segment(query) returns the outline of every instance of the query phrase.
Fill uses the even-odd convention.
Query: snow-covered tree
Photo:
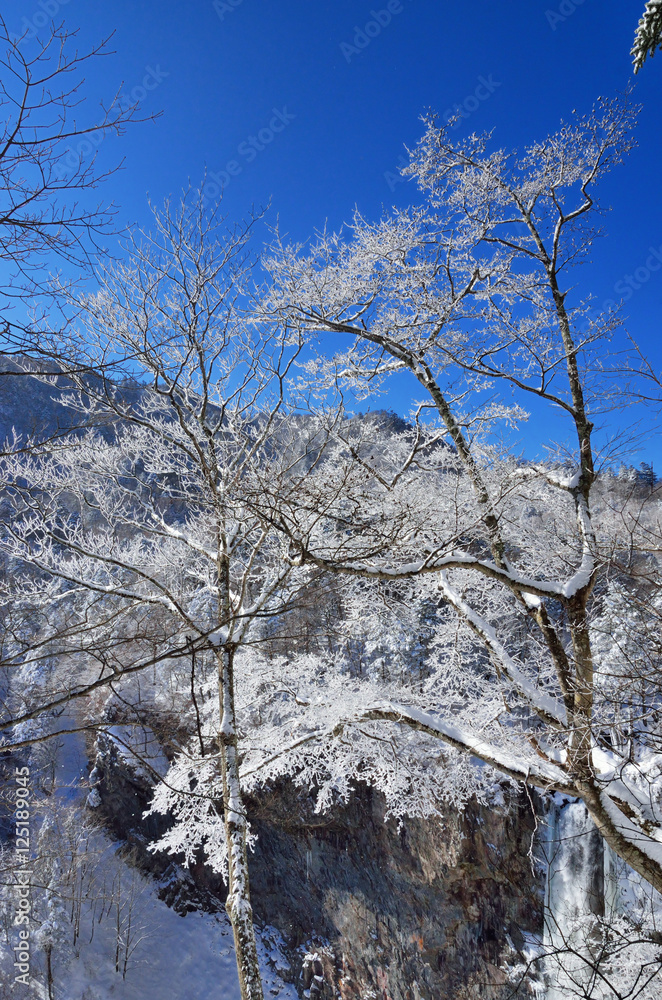
[[[46,962],[46,973],[47,987],[49,1000],[53,1000],[54,977],[53,970],[53,953],[65,944],[68,936],[69,926],[69,920],[60,894],[58,873],[55,869],[45,891],[45,914],[35,936],[35,944],[44,951]]]
[[[215,708],[209,705],[191,747],[184,748],[170,773],[154,804],[173,811],[178,821],[166,846],[190,856],[203,844],[210,860],[228,879],[227,908],[234,932],[242,995],[253,1000],[262,995],[251,913],[246,846],[247,822],[239,778],[239,738],[235,708],[239,649],[262,638],[262,622],[275,615],[286,616],[309,572],[282,556],[290,545],[252,506],[255,466],[275,485],[314,463],[328,433],[320,419],[299,420],[286,399],[285,383],[302,346],[285,328],[249,326],[243,319],[239,301],[250,264],[248,249],[252,220],[234,231],[222,230],[222,221],[206,218],[198,201],[186,199],[175,209],[155,213],[156,229],[148,236],[136,235],[128,262],[100,276],[101,290],[80,302],[79,340],[60,355],[83,362],[69,369],[61,362],[72,387],[67,404],[92,422],[98,414],[103,428],[72,436],[65,450],[8,457],[4,469],[14,505],[5,543],[5,556],[27,567],[34,579],[25,585],[34,601],[44,581],[51,602],[60,601],[77,627],[78,657],[70,654],[64,691],[53,686],[4,721],[7,729],[44,711],[109,685],[118,690],[147,665],[198,657],[215,664]],[[126,375],[123,384],[81,374],[109,360]]]
[[[43,346],[61,358],[57,392],[68,378],[70,408],[99,429],[73,433],[65,450],[8,456],[3,463],[14,509],[3,549],[10,566],[26,568],[5,640],[16,669],[33,678],[4,720],[15,745],[40,737],[28,728],[43,712],[110,688],[128,691],[133,677],[160,663],[171,680],[190,661],[190,692],[183,696],[191,739],[177,756],[152,805],[177,819],[159,846],[194,858],[201,847],[213,865],[228,872],[230,910],[244,996],[261,996],[250,907],[243,793],[285,773],[317,793],[319,809],[348,796],[358,780],[382,789],[391,815],[435,816],[442,803],[499,795],[498,776],[581,799],[609,846],[655,887],[662,887],[659,645],[650,629],[658,619],[660,512],[657,484],[601,471],[593,434],[595,415],[619,395],[610,380],[605,348],[616,317],[595,315],[569,286],[569,268],[591,250],[595,182],[629,150],[631,110],[609,103],[517,156],[491,150],[487,136],[451,143],[433,118],[409,165],[425,195],[421,205],[370,223],[357,215],[350,235],[323,233],[311,251],[278,243],[267,262],[274,280],[248,315],[250,222],[219,240],[199,205],[157,215],[156,232],[133,243],[131,261],[102,276],[100,293],[80,301],[78,338],[44,335]],[[568,420],[569,439],[543,463],[518,461],[506,436],[524,420],[526,397]],[[337,389],[368,399],[388,377],[413,380],[415,395],[410,422],[371,417],[348,419],[330,404]],[[46,678],[39,664],[57,652],[59,668]],[[124,380],[83,374],[112,367]],[[41,628],[18,605],[39,609]],[[316,397],[327,410],[310,413]]]
[[[36,907],[38,924],[35,936],[35,943],[45,955],[46,981],[49,1000],[53,1000],[55,983],[53,967],[53,957],[63,950],[68,942],[71,925],[65,902],[66,891],[62,868],[63,857],[61,852],[60,831],[56,817],[47,809],[40,825],[37,840],[37,858],[35,864],[36,873],[31,879],[39,886],[38,899]]]
[[[642,633],[649,682],[639,728],[650,736],[634,739],[623,700],[607,693],[592,624],[614,603],[605,590],[608,578],[618,579],[631,597],[621,604],[624,634],[633,629],[631,608],[659,586],[660,505],[657,491],[611,489],[614,480],[599,470],[610,454],[595,448],[594,420],[622,398],[621,386],[610,380],[608,345],[618,317],[596,314],[574,288],[573,266],[588,256],[595,234],[596,184],[630,149],[633,112],[626,99],[605,103],[517,155],[491,148],[489,135],[454,141],[432,116],[405,172],[416,178],[425,198],[416,208],[393,211],[374,224],[357,215],[348,233],[322,233],[310,250],[277,242],[268,265],[274,282],[264,293],[264,311],[323,345],[309,367],[321,385],[337,385],[366,399],[388,377],[412,380],[417,393],[411,433],[396,444],[388,461],[347,439],[345,453],[363,466],[363,476],[335,491],[332,477],[319,470],[307,479],[305,507],[286,507],[265,482],[261,501],[302,561],[364,581],[413,581],[444,615],[438,626],[437,663],[423,694],[366,687],[342,705],[332,703],[317,734],[349,733],[376,721],[415,730],[480,759],[511,778],[581,798],[608,845],[657,889],[662,889],[659,653],[649,634]],[[526,398],[538,412],[545,405],[567,422],[568,434],[543,463],[517,461],[507,441],[508,430],[524,419]],[[465,648],[458,671],[444,671],[458,638]]]
[[[653,57],[656,51],[662,47],[662,0],[647,0],[644,12],[640,19],[636,30],[634,42],[631,54],[633,58],[635,74],[641,69],[648,55]]]
[[[50,273],[56,267],[74,265],[74,273],[87,272],[99,253],[104,253],[103,241],[116,231],[116,206],[86,200],[86,196],[118,168],[102,169],[93,154],[108,135],[122,135],[130,122],[140,120],[136,102],[112,92],[107,93],[105,109],[101,113],[85,106],[85,76],[100,57],[109,54],[107,39],[87,49],[76,46],[76,33],[53,21],[36,40],[29,24],[20,35],[12,31],[4,16],[0,16],[0,92],[5,113],[0,131],[0,258],[3,268],[0,290],[4,350],[35,346],[23,306],[51,310],[58,305],[50,286]],[[50,6],[46,16],[54,16],[58,8]]]

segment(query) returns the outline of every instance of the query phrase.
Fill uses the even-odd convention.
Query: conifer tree
[[[634,43],[631,53],[633,57],[635,74],[641,69],[648,55],[652,57],[657,49],[662,48],[662,0],[647,0],[646,7],[639,21],[635,35]]]

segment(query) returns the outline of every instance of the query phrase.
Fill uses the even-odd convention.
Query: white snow
[[[154,772],[162,777],[166,775],[169,767],[169,763],[156,736],[150,727],[137,724],[113,725],[108,731],[108,735],[113,739],[120,753],[135,772],[154,780]]]
[[[513,754],[484,740],[477,734],[448,723],[412,706],[404,706],[392,704],[378,706],[365,713],[368,718],[373,712],[395,713],[405,724],[410,720],[417,722],[453,745],[463,748],[487,761],[494,761],[496,765],[512,773],[526,777],[537,775],[542,780],[563,786],[567,785],[567,777],[563,771],[539,758],[535,762],[523,761],[521,757]]]
[[[125,886],[125,902],[133,891],[135,895],[132,910],[132,930],[136,947],[129,960],[125,979],[115,969],[116,932],[113,913],[98,922],[99,906],[95,917],[84,903],[81,937],[73,950],[68,922],[65,928],[70,937],[64,951],[53,956],[54,1000],[181,1000],[240,999],[232,930],[225,911],[214,914],[194,912],[181,917],[158,898],[158,882],[141,874],[117,853],[118,844],[100,829],[88,840],[88,853],[95,856],[95,866],[108,866],[108,871]],[[87,804],[98,805],[99,793],[95,787],[87,795],[87,761],[82,734],[74,733],[61,739],[55,767],[58,783],[55,794],[82,811]],[[134,769],[143,759],[162,774],[169,765],[149,727],[125,725],[112,727],[110,734]],[[282,939],[274,928],[267,927],[262,941],[258,933],[258,947],[265,994],[288,1000],[297,1000],[296,990],[282,981],[277,971],[286,972],[289,966],[282,953]],[[32,983],[26,996],[46,1000],[44,955],[35,946],[31,962]],[[10,930],[10,942],[0,938],[0,983],[13,979],[11,946],[15,943]]]

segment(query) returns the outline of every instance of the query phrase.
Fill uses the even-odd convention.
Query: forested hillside
[[[572,820],[562,797],[547,805],[536,790],[526,795],[517,781],[439,744],[433,727],[459,733],[462,711],[475,712],[497,679],[475,641],[452,626],[450,646],[440,643],[450,624],[444,598],[405,579],[354,580],[316,567],[253,624],[237,651],[234,698],[250,836],[258,837],[248,858],[263,977],[302,991],[322,975],[321,996],[363,997],[381,986],[393,997],[437,995],[461,996],[463,987],[496,997],[539,990],[548,977],[551,954],[582,953],[581,972],[564,960],[585,991],[587,913],[610,935],[618,927],[617,947],[605,937],[603,964],[620,958],[619,981],[631,977],[645,945],[630,939],[635,926],[651,929],[646,981],[656,972],[655,913],[643,887],[636,891],[612,852],[598,851],[588,816]],[[159,897],[178,914],[207,914],[216,922],[204,930],[213,949],[223,940],[224,847],[222,775],[218,774],[218,707],[215,621],[201,598],[199,543],[187,558],[176,547],[191,528],[191,489],[168,467],[145,463],[146,447],[133,448],[139,466],[126,466],[128,428],[114,414],[101,421],[89,414],[95,398],[61,377],[57,381],[5,376],[10,391],[21,385],[23,436],[36,431],[46,442],[33,453],[39,479],[6,492],[5,579],[10,590],[3,608],[4,705],[23,721],[9,729],[10,743],[19,746],[4,766],[29,764],[39,841],[34,916],[55,929],[50,960],[54,988],[93,961],[107,962],[106,978],[82,995],[104,997],[115,979],[131,998],[145,988],[140,968],[168,967],[152,943],[167,924]],[[643,588],[635,622],[626,626],[619,611],[623,582],[600,589],[594,629],[597,648],[605,651],[604,711],[612,711],[620,680],[608,664],[628,655],[627,704],[652,781],[659,738],[654,685],[647,689],[644,646],[635,631],[650,621]],[[384,476],[394,455],[410,453],[420,428],[380,412],[345,418],[335,431]],[[318,466],[327,481],[339,452],[309,447],[321,432],[313,415],[286,417],[268,451],[269,464],[305,454],[306,482],[312,483]],[[638,515],[660,502],[651,474],[625,468],[599,477],[595,495]],[[153,585],[200,616],[202,639],[186,634],[178,641],[162,612],[142,608],[149,591],[136,595],[136,581],[163,566]],[[425,462],[439,484],[458,475],[454,450],[438,440],[427,447]],[[49,549],[31,519],[53,496],[46,476],[61,484]],[[124,562],[145,548],[145,511],[150,515],[155,547],[130,578]],[[145,405],[146,390],[111,386],[116,407]],[[389,732],[367,715],[377,706],[403,720]],[[106,599],[108,563],[120,563],[120,592]],[[265,547],[253,562],[261,588],[273,554]],[[215,967],[203,965],[189,981],[203,995]],[[65,588],[44,575],[46,557],[64,568]],[[127,496],[137,503],[142,521],[127,515]],[[63,449],[60,430],[77,424]],[[82,420],[71,420],[73,392]],[[539,519],[528,497],[524,517]],[[88,554],[65,555],[73,542]],[[25,470],[27,458],[19,446],[16,459]],[[576,823],[569,840],[558,829]]]

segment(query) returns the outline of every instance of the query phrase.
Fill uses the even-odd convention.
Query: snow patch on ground
[[[108,890],[107,897],[84,903],[79,940],[74,948],[72,928],[65,919],[67,942],[53,957],[54,1000],[191,1000],[240,1000],[232,930],[227,914],[194,912],[182,917],[158,897],[159,882],[140,872],[119,853],[120,845],[99,828],[88,839],[88,853]],[[61,737],[53,767],[54,795],[84,816],[85,802],[94,806],[96,789],[89,790],[88,762],[83,738],[79,732]],[[45,957],[37,945],[37,927],[31,928],[30,986],[18,984],[14,990],[13,947],[18,941],[18,928],[11,925],[13,910],[10,885],[7,895],[7,931],[0,938],[0,995],[4,986],[19,1000],[47,1000]],[[113,727],[110,734],[134,771],[150,775],[141,762],[164,774],[169,765],[154,734],[146,727],[126,725]],[[265,996],[289,1000],[298,1000],[294,987],[284,983],[277,972],[288,973],[289,965],[283,954],[284,941],[275,928],[267,927],[257,939]],[[111,891],[120,881],[121,887],[119,971],[116,971],[117,931],[117,910],[111,900]],[[127,942],[129,953],[124,971]]]
[[[155,772],[163,778],[169,769],[169,763],[156,736],[149,726],[133,724],[113,725],[108,731],[108,735],[116,744],[119,752],[136,774],[145,777],[153,782]]]
[[[75,950],[68,946],[65,954],[54,956],[55,1000],[182,1000],[240,1000],[240,996],[231,926],[226,914],[189,913],[183,918],[158,898],[156,881],[140,874],[116,854],[117,845],[100,833],[94,850],[98,852],[105,840],[105,857],[114,855],[120,875],[135,894],[132,912],[133,951],[128,961],[125,978],[115,970],[116,931],[112,912],[98,923],[88,918],[82,929],[82,937]],[[265,995],[288,1000],[298,1000],[294,987],[283,982],[278,973],[287,973],[289,965],[282,952],[283,940],[274,928],[268,927],[257,937]],[[44,958],[36,949],[30,963],[33,986],[20,986],[16,995],[27,1000],[39,1000],[47,995]],[[0,941],[0,981],[10,984],[13,980],[12,957],[6,941]],[[10,948],[17,933],[10,931]]]

